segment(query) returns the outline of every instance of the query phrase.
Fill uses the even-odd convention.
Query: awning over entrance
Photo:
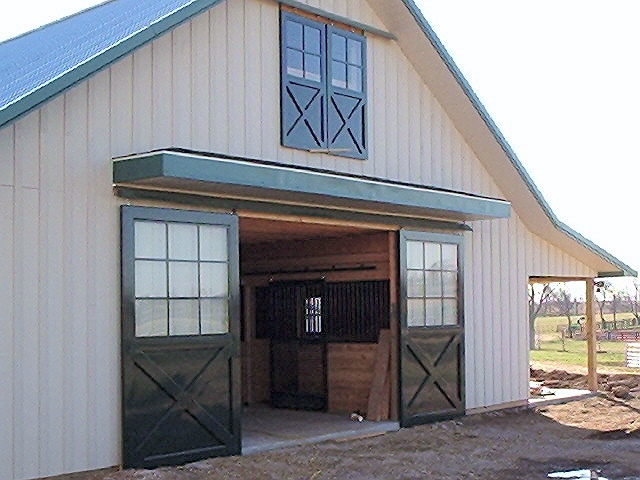
[[[508,201],[459,192],[334,173],[313,169],[281,165],[259,161],[177,151],[164,150],[117,159],[113,162],[113,181],[116,186],[202,195],[295,205],[302,205],[340,210],[387,215],[462,221],[509,217],[511,207]]]

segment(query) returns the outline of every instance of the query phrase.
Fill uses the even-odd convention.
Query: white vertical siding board
[[[387,100],[386,77],[387,79],[386,56],[383,48],[368,48],[368,57],[374,61],[370,63],[369,70],[374,75],[375,95],[370,84],[368,94],[370,113],[369,117],[373,122],[373,129],[374,133],[373,137],[369,137],[370,146],[372,146],[372,150],[370,153],[370,159],[374,164],[373,168],[375,176],[385,178],[388,174],[387,170],[388,156],[385,128],[386,117],[384,115],[385,107]],[[368,45],[374,42],[369,42]]]
[[[228,16],[228,2],[224,2],[214,7],[210,12],[210,49],[211,73],[210,86],[211,90],[210,123],[211,127],[210,138],[211,147],[214,152],[223,152],[228,150],[228,117],[229,105],[227,87],[229,81],[227,52],[228,38],[227,20]]]
[[[262,47],[261,42],[261,2],[246,1],[244,13],[245,22],[244,27],[245,36],[243,44],[249,47],[244,49],[244,72],[245,84],[244,101],[246,114],[244,127],[245,139],[245,151],[247,156],[255,158],[261,156],[262,132],[261,128],[262,118],[262,92],[264,87],[260,73],[261,63],[260,59]],[[318,165],[322,159],[316,157]]]
[[[192,75],[191,66],[191,28],[192,22],[186,22],[172,31],[172,42],[173,54],[172,58],[173,90],[172,101],[173,99],[173,142],[172,146],[187,148],[191,146],[191,126],[193,121],[191,109],[191,79]]]
[[[206,151],[210,149],[209,134],[209,125],[210,113],[209,109],[210,101],[209,81],[210,77],[209,23],[209,13],[196,16],[192,21],[191,38],[192,48],[191,52],[192,84],[191,89],[192,93],[191,108],[193,113],[192,140],[192,149],[199,151]]]
[[[15,359],[14,354],[14,326],[18,317],[14,315],[14,188],[9,186],[0,186],[0,272],[4,272],[0,276],[0,324],[4,327],[0,337],[0,377],[4,380],[0,390],[0,478],[12,479],[14,475],[14,462],[15,448],[14,437],[15,421],[14,410],[16,406],[14,394]],[[5,160],[13,160],[13,149],[11,140],[11,148],[3,152]],[[6,128],[5,131],[13,132],[13,128]]]
[[[21,412],[20,416],[21,422],[18,426],[22,431],[20,436],[21,440],[17,445],[20,468],[16,470],[23,478],[32,478],[40,476],[40,452],[33,449],[39,445],[39,414],[40,386],[38,370],[40,353],[39,348],[40,335],[39,308],[39,247],[39,193],[37,189],[22,188],[22,212],[23,219],[20,243],[16,245],[20,252],[20,260],[17,265],[21,272],[21,281],[16,285],[19,291],[20,311],[20,326],[16,330],[20,330],[19,341],[19,355],[16,375],[21,376],[20,387],[18,393],[20,400],[17,407]]]
[[[87,281],[87,210],[88,188],[87,182],[88,170],[87,160],[88,83],[81,83],[66,94],[65,113],[65,151],[66,155],[65,172],[65,189],[70,193],[66,195],[67,203],[65,210],[65,228],[68,233],[68,240],[65,244],[65,278],[69,280],[66,286],[65,336],[67,340],[65,355],[67,360],[66,371],[69,378],[65,388],[65,408],[67,412],[66,427],[70,430],[65,451],[65,469],[73,471],[82,469],[89,464],[88,457],[89,446],[87,405],[89,388],[87,367],[88,355],[86,344],[87,340],[88,328],[86,315],[88,286]],[[131,104],[124,105],[112,94],[112,106],[115,110],[112,119],[112,129],[121,129],[117,124],[119,120],[130,120]],[[121,83],[130,84],[130,64],[119,73],[112,74],[112,92],[117,91]],[[121,138],[117,144],[130,142],[130,134],[120,130]],[[116,115],[121,109],[125,110],[123,114]]]
[[[149,44],[136,51],[133,55],[132,100],[133,104],[132,117],[132,129],[133,143],[132,152],[144,152],[152,150],[152,143],[153,135],[152,131],[153,121],[153,66],[152,45]]]
[[[441,168],[442,176],[440,180],[440,185],[450,189],[452,185],[452,161],[451,138],[451,124],[448,118],[444,112],[442,112],[441,123]]]
[[[172,94],[173,86],[172,63],[172,36],[168,34],[160,37],[153,42],[152,47],[152,59],[153,63],[152,78],[152,128],[153,144],[154,148],[166,148],[172,146],[173,132],[173,109]],[[116,133],[112,131],[112,136]]]
[[[397,63],[397,77],[396,81],[397,87],[397,91],[394,103],[399,111],[396,124],[396,133],[398,140],[398,145],[397,156],[395,160],[398,164],[398,178],[403,181],[411,181],[410,168],[410,161],[408,144],[409,142],[409,121],[410,111],[416,107],[414,102],[410,102],[408,88],[408,78],[407,63],[402,61]]]
[[[96,75],[89,84],[89,107],[88,125],[90,142],[88,147],[89,155],[88,181],[91,200],[87,213],[89,225],[101,225],[101,231],[90,229],[88,239],[88,276],[91,289],[88,316],[92,320],[89,324],[87,347],[92,358],[89,369],[91,394],[89,403],[91,423],[90,438],[91,468],[100,468],[118,463],[120,438],[119,425],[119,383],[120,379],[119,344],[120,321],[119,314],[119,267],[118,263],[119,239],[118,210],[108,179],[111,175],[110,148],[108,136],[100,136],[95,133],[109,131],[110,117],[109,98],[101,93],[109,90],[109,75]],[[102,291],[115,292],[111,295],[101,295]],[[103,231],[111,233],[104,236]]]
[[[40,425],[41,475],[47,475],[63,473],[63,436],[64,426],[61,413],[64,409],[63,400],[63,382],[64,372],[63,347],[64,343],[63,330],[64,319],[63,310],[64,282],[60,281],[60,274],[64,270],[61,245],[65,244],[62,211],[65,200],[64,191],[64,97],[59,97],[42,107],[40,144],[41,156],[41,177],[44,179],[40,196],[41,221],[40,242],[41,265],[40,270],[40,295],[42,328],[40,366],[41,385],[40,412],[41,416]]]
[[[420,109],[421,105],[420,101],[421,83],[419,76],[411,69],[411,76],[408,85],[409,89],[408,98],[410,108],[407,108],[408,124],[408,135],[402,140],[407,142],[408,148],[409,181],[416,183],[421,183],[420,147],[421,129],[420,123],[421,115]]]
[[[227,66],[228,76],[227,93],[228,121],[229,125],[228,134],[228,152],[233,155],[243,155],[245,151],[245,137],[244,133],[245,121],[244,86],[246,81],[244,74],[245,65],[244,52],[245,48],[244,41],[245,30],[244,25],[244,0],[238,0],[227,3],[228,22],[227,29],[228,40],[227,47]]]
[[[386,124],[384,127],[386,153],[385,157],[386,177],[394,180],[398,180],[398,132],[397,128],[398,122],[398,111],[394,108],[387,108],[385,115]],[[385,56],[386,82],[385,88],[387,104],[392,103],[397,103],[397,92],[398,88],[397,81],[397,70],[398,54],[399,48],[386,49]]]
[[[441,108],[435,98],[432,98],[431,123],[431,160],[430,164],[431,168],[431,184],[437,186],[442,184],[442,152],[441,148],[442,144],[442,115]]]
[[[502,401],[505,402],[516,400],[515,395],[516,385],[514,381],[518,374],[514,360],[513,351],[514,338],[512,337],[513,329],[512,327],[514,319],[512,313],[513,309],[512,301],[516,291],[512,287],[512,273],[515,269],[515,256],[512,252],[512,245],[510,231],[510,221],[503,218],[500,222],[501,250],[500,266],[501,272],[501,288],[500,301],[502,306],[501,313],[501,336],[500,340],[503,350],[503,362],[504,366],[502,379],[503,395]]]
[[[261,40],[260,71],[262,88],[260,101],[261,105],[262,120],[260,125],[261,133],[261,151],[263,158],[273,160],[277,158],[280,139],[280,114],[279,109],[280,65],[279,32],[279,11],[275,3],[261,2],[260,23]],[[328,168],[334,167],[325,163],[323,167]],[[329,156],[323,156],[324,160]],[[275,97],[277,101],[273,102]]]
[[[476,394],[477,390],[476,386],[477,382],[475,365],[475,361],[468,361],[477,357],[477,346],[476,339],[477,329],[473,289],[474,285],[473,279],[474,273],[474,260],[473,256],[474,248],[473,244],[475,239],[472,232],[465,232],[464,237],[464,284],[464,319],[465,351],[465,408],[471,408],[477,404]]]
[[[117,62],[110,68],[111,76],[111,107],[113,114],[111,119],[112,149],[114,156],[122,156],[131,154],[133,150],[133,56],[127,56]],[[72,124],[76,125],[81,120],[79,119]],[[82,83],[82,87],[86,89],[86,83]]]
[[[15,148],[14,144],[15,132],[15,125],[13,124],[0,129],[0,186],[14,186],[14,158]]]
[[[420,160],[421,180],[423,184],[428,185],[432,184],[431,165],[432,150],[431,147],[432,142],[431,138],[432,132],[431,121],[432,119],[431,114],[432,96],[427,88],[423,86],[420,98],[420,121],[421,133],[419,137],[421,141],[420,150]]]
[[[521,284],[519,281],[518,254],[517,245],[517,222],[513,215],[516,214],[512,211],[512,217],[508,220],[507,233],[509,253],[508,269],[507,280],[509,288],[507,322],[510,355],[509,356],[509,363],[511,367],[511,377],[509,382],[510,390],[510,400],[517,400],[521,399],[520,394],[521,377],[529,374],[521,369],[521,364],[519,361],[520,354],[518,332],[518,324],[525,320],[518,315],[518,297],[521,293]]]
[[[491,327],[490,331],[491,345],[493,358],[492,363],[494,367],[493,384],[493,393],[492,404],[499,404],[503,402],[503,372],[505,367],[503,358],[504,348],[504,339],[502,335],[503,322],[502,311],[503,302],[501,300],[504,286],[502,280],[501,259],[504,254],[504,247],[500,233],[500,220],[494,222],[490,222],[491,240],[491,272],[492,280],[490,288],[490,292],[492,303]]]
[[[451,159],[452,163],[452,174],[451,185],[453,189],[459,190],[463,190],[463,174],[462,157],[463,159],[462,144],[463,140],[457,130],[452,129],[451,134],[451,149],[452,155]]]
[[[30,113],[16,122],[15,127],[15,168],[20,170],[21,184],[16,184],[16,187],[21,186],[31,188],[38,188],[40,183],[39,172],[39,146],[37,141],[33,137],[39,130],[40,116],[37,110]]]
[[[526,243],[526,239],[522,222],[518,218],[517,225],[518,276],[518,289],[517,297],[518,303],[517,318],[519,346],[518,350],[519,354],[519,370],[525,372],[520,384],[520,398],[528,398],[529,392],[529,356],[528,327],[528,299],[527,295],[528,281],[526,255],[525,251]]]

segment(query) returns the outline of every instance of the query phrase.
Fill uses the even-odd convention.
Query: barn
[[[154,467],[243,452],[242,418],[253,405],[268,405],[280,411],[360,412],[370,419],[392,421],[403,427],[490,409],[527,404],[528,392],[527,288],[530,281],[583,280],[591,296],[595,277],[637,275],[632,269],[558,220],[412,0],[112,0],[0,44],[0,319],[0,478],[21,480],[114,466]]]

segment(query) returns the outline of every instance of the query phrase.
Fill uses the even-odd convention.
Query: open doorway
[[[397,429],[392,399],[391,339],[389,334],[392,284],[395,280],[395,232],[348,225],[335,225],[240,217],[240,272],[242,288],[242,398],[244,410],[243,448],[245,452],[282,446],[285,439],[302,444],[305,438],[319,439]]]

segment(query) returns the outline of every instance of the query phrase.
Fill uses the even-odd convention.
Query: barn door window
[[[430,327],[454,325],[459,324],[458,306],[459,300],[458,243],[442,243],[430,241],[408,240],[406,244],[406,285],[407,307],[407,327]]]
[[[366,158],[366,43],[363,35],[283,11],[281,21],[281,139],[284,146],[319,152],[323,152],[355,158]]]
[[[136,220],[134,224],[135,316],[135,336],[143,337],[225,334],[229,332],[228,314],[229,298],[229,285],[227,235],[227,226],[144,220]]]

